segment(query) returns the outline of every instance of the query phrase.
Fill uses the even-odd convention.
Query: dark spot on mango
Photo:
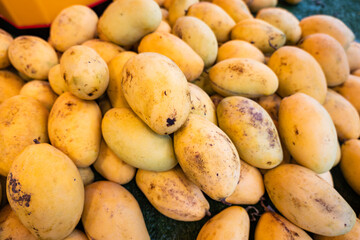
[[[171,118],[167,118],[166,122],[167,120],[167,125],[165,126],[169,127],[175,124],[176,120],[176,118],[172,118],[171,120]]]
[[[92,95],[93,97],[93,93],[92,92],[87,94],[87,95],[91,97]]]
[[[243,67],[241,65],[237,64],[232,64],[229,66],[229,70],[230,68],[231,70],[236,72],[243,73],[244,71]]]
[[[18,180],[13,177],[12,173],[9,173],[9,181],[8,188],[10,195],[11,199],[15,202],[16,202],[21,206],[26,205],[24,206],[28,207],[30,206],[29,204],[31,200],[31,195],[23,192],[21,189],[21,185]]]
[[[320,204],[327,212],[331,212],[333,209],[333,207],[328,205],[323,199],[314,199],[315,201],[316,202]]]
[[[70,107],[77,104],[74,103],[69,101],[70,102],[65,103],[66,106]]]
[[[155,187],[155,186],[152,182],[150,185],[150,189],[154,189]]]
[[[37,139],[33,139],[33,142],[36,144],[40,144],[39,140]]]

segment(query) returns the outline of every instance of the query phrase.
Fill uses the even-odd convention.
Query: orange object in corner
[[[86,5],[92,7],[97,5],[108,0],[0,0],[0,17],[19,29],[31,28],[48,27],[61,10],[69,6],[77,4]]]

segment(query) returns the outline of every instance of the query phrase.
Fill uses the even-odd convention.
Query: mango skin
[[[242,20],[249,18],[253,18],[249,9],[245,2],[241,0],[214,0],[211,2],[219,6],[227,12],[232,18],[236,23]]]
[[[274,212],[265,212],[260,218],[256,226],[255,233],[255,240],[312,240],[312,238],[304,231],[300,228],[290,222],[280,215]]]
[[[40,142],[49,142],[48,134],[48,130],[47,126],[49,113],[45,106],[44,106],[37,100],[31,97],[19,95],[6,99],[0,106],[0,175],[7,176],[13,161],[20,152],[27,146],[33,144],[34,138]]]
[[[86,100],[93,100],[98,98],[107,90],[109,79],[109,71],[106,63],[95,50],[89,47],[81,45],[76,45],[66,50],[62,56],[60,62],[60,72],[64,79],[67,86],[67,90],[79,98]]]
[[[134,167],[152,171],[165,171],[174,167],[177,163],[174,153],[171,136],[165,135],[160,135],[151,130],[131,109],[125,108],[113,108],[106,113],[102,122],[102,131],[104,139],[108,146],[115,154],[121,160]]]
[[[320,65],[325,75],[327,83],[329,87],[340,85],[348,79],[350,70],[349,68],[349,64],[346,53],[341,44],[332,37],[326,34],[320,33],[312,34],[302,39],[298,46],[312,55],[317,61]]]
[[[240,178],[236,188],[234,192],[230,196],[225,199],[226,202],[233,204],[250,204],[250,205],[258,203],[260,199],[264,194],[265,190],[263,182],[263,178],[259,170],[243,161],[241,161]]]
[[[187,12],[189,7],[194,4],[199,3],[199,0],[176,0],[178,1],[174,1],[171,5],[168,12],[168,21],[171,26],[175,26],[174,25],[178,18],[180,18],[186,15]]]
[[[0,70],[0,104],[6,100],[7,99],[14,96],[18,95],[21,89],[24,84],[24,82],[20,77],[13,73],[9,71],[5,70]]]
[[[101,132],[100,128],[101,124],[101,112],[99,107],[96,102],[83,100],[73,95],[69,91],[59,96],[55,102],[49,116],[48,128],[49,136],[51,143],[70,157],[78,167],[89,167],[97,158],[99,152],[101,137]]]
[[[68,91],[68,88],[66,83],[60,70],[60,64],[58,64],[54,66],[49,70],[48,79],[49,83],[52,89],[56,94],[60,95],[65,92]]]
[[[174,146],[176,157],[186,176],[211,198],[219,201],[231,195],[234,191],[238,182],[240,173],[240,159],[235,147],[231,141],[222,130],[202,116],[194,114],[190,114],[184,125],[174,134]]]
[[[179,18],[175,23],[172,30],[173,34],[177,36],[185,42],[203,59],[205,67],[207,68],[213,65],[214,61],[215,62],[218,51],[218,43],[215,35],[209,26],[199,19],[191,16],[185,16]]]
[[[270,169],[280,164],[283,159],[283,154],[278,133],[272,119],[264,109],[254,101],[243,97],[236,96],[223,99],[217,107],[217,113],[219,126],[230,138],[235,145],[241,159],[253,166],[264,169]]]
[[[264,53],[273,53],[277,49],[283,46],[286,42],[286,36],[281,30],[270,24],[262,20],[258,19],[246,19],[239,22],[235,25],[231,31],[231,40],[243,40],[251,43],[258,48]]]
[[[2,69],[7,68],[10,64],[9,58],[8,55],[8,50],[9,46],[13,40],[13,37],[8,33],[2,29],[0,29],[0,69]]]
[[[352,42],[351,42],[349,47],[346,51],[347,56],[349,64],[350,70],[352,72],[358,69],[360,69],[360,43],[354,41]],[[354,74],[353,72],[352,74]]]
[[[88,240],[87,236],[84,233],[77,229],[75,229],[71,234],[64,239],[62,240]]]
[[[142,53],[131,58],[124,66],[122,73],[122,89],[126,100],[135,113],[155,132],[162,135],[171,134],[181,127],[185,121],[190,111],[190,94],[186,78],[178,66],[168,58],[158,53]]]
[[[175,62],[184,74],[188,81],[192,81],[199,77],[203,70],[204,66],[204,61],[191,47],[178,37],[172,34],[164,32],[155,32],[146,36],[142,39],[138,48],[139,53],[150,52],[155,52],[163,55],[169,58]]]
[[[221,240],[225,239],[230,240],[248,240],[249,236],[250,222],[249,217],[245,209],[239,206],[233,206],[227,208],[219,213],[213,217],[207,222],[204,225],[201,229],[196,239],[197,240]]]
[[[188,83],[190,92],[191,105],[191,109],[190,113],[192,113],[200,115],[205,117],[210,121],[216,125],[217,125],[217,119],[215,106],[210,97],[206,93],[206,92],[196,85],[191,83]]]
[[[300,22],[300,26],[302,31],[302,37],[305,37],[311,34],[318,33],[324,33],[329,35],[333,37],[342,45],[345,50],[347,50],[353,40],[354,41],[355,37],[354,33],[339,19],[328,15],[313,15],[308,17],[303,18]]]
[[[359,114],[360,114],[360,95],[358,94],[360,90],[360,76],[353,75],[349,75],[349,78],[341,85],[334,88],[332,89],[334,90],[345,98],[355,107]]]
[[[57,51],[63,52],[72,46],[81,44],[87,40],[91,39],[95,37],[98,20],[96,13],[90,8],[86,6],[78,5],[73,5],[62,10],[56,17],[53,21],[50,28],[50,33],[51,43]]]
[[[22,87],[20,91],[20,95],[23,95],[31,97],[38,100],[39,101],[50,111],[57,97],[58,97],[56,93],[54,93],[48,81],[33,80],[29,82],[28,82]]]
[[[11,43],[8,49],[8,53],[9,59],[12,65],[20,72],[30,79],[34,79],[43,80],[47,79],[50,68],[59,63],[57,55],[55,51],[51,45],[41,38],[34,36],[28,36],[24,35],[16,38]]]
[[[338,137],[343,140],[348,139],[355,139],[359,138],[360,132],[360,119],[359,114],[353,105],[341,95],[330,89],[328,89],[327,94],[325,101],[323,105],[330,115],[334,123],[337,133]]]
[[[136,170],[133,166],[129,165],[116,156],[114,152],[109,148],[104,140],[102,140],[100,148],[100,152],[98,157],[96,161],[95,161],[93,165],[96,171],[102,175],[105,178],[110,181],[120,184],[125,184],[131,181],[135,175]]]
[[[20,221],[13,210],[11,209],[10,205],[6,205],[1,209],[0,214],[0,227],[1,239],[8,239],[19,240],[23,239],[30,240],[36,240],[37,238],[30,233],[30,232]]]
[[[296,162],[318,173],[322,173],[330,170],[334,164],[336,158],[338,143],[336,130],[331,118],[325,108],[314,99],[303,93],[297,93],[289,97],[283,99],[280,104],[279,115],[279,131],[285,145]],[[299,108],[300,104],[303,108]]]
[[[107,90],[107,94],[111,103],[112,107],[129,107],[129,105],[126,101],[126,100],[122,91],[121,80],[122,82],[122,71],[125,64],[130,58],[137,55],[135,52],[127,51],[120,53],[113,58],[108,64],[109,72],[109,82]]]
[[[181,221],[197,221],[203,218],[208,211],[210,206],[200,189],[186,177],[180,167],[176,167],[168,171],[162,172],[156,172],[139,169],[136,175],[136,184],[145,195],[152,205],[162,214],[170,218]]]
[[[321,104],[325,102],[327,88],[326,79],[321,67],[311,55],[305,51],[296,47],[286,46],[279,49],[272,54],[268,62],[268,66],[275,72],[279,80],[279,86],[277,92],[282,98],[293,94],[297,92],[305,93],[319,101]]]
[[[299,25],[299,20],[290,12],[284,9],[274,7],[276,8],[266,8],[261,10],[257,13],[256,18],[265,21],[274,26],[283,32],[286,36],[286,43],[294,45],[295,44],[300,40],[301,34],[301,29]]]
[[[235,22],[222,8],[215,4],[207,2],[200,2],[193,5],[188,9],[187,16],[192,16],[198,18],[207,24],[214,32],[217,39],[218,43],[224,43],[230,39],[230,35],[231,29],[235,26]]]
[[[266,62],[265,61],[265,58],[263,53],[256,47],[250,43],[242,40],[232,40],[227,42],[220,46],[218,50],[217,61],[218,62],[231,58],[250,58],[258,61],[262,63]]]
[[[117,55],[125,50],[119,46],[115,44],[104,40],[98,39],[91,39],[82,43],[83,46],[87,46],[95,50],[106,63],[107,64]]]
[[[360,183],[359,179],[360,169],[359,161],[360,151],[360,140],[356,139],[352,139],[347,141],[341,146],[341,151],[342,155],[340,163],[340,167],[344,177],[347,182],[355,192],[359,195],[360,195]]]
[[[85,189],[85,199],[84,210],[82,216],[82,221],[86,234],[89,239],[101,239],[106,240],[121,239],[150,240],[150,237],[146,228],[144,219],[138,203],[131,193],[119,184],[107,181],[98,181],[88,185]]]
[[[35,236],[41,239],[56,240],[65,238],[74,230],[80,219],[84,204],[84,187],[79,172],[73,162],[62,152],[49,144],[43,143],[30,145],[21,152],[14,161],[7,178],[7,196],[11,207],[24,226]]]
[[[215,91],[223,96],[231,96],[238,95],[251,98],[273,94],[277,90],[279,83],[278,78],[272,70],[264,64],[252,59],[246,58],[229,58],[231,59],[224,60],[218,63],[211,68],[209,74],[211,86]]]
[[[314,236],[314,240],[356,240],[360,239],[360,220],[358,217],[354,226],[351,231],[346,234],[334,237],[329,237],[317,235]]]
[[[135,0],[130,2],[126,0],[113,1],[105,10],[98,22],[97,28],[100,39],[110,41],[121,46],[131,46],[140,40],[143,36],[156,30],[160,23],[162,18],[161,9],[155,1],[141,0]]]
[[[316,234],[327,236],[337,236],[349,232],[355,224],[356,218],[355,213],[350,206],[332,186],[316,175],[316,173],[302,166],[291,164],[284,164],[267,172],[264,177],[264,181],[266,189],[272,202],[275,206],[289,221],[303,229]]]

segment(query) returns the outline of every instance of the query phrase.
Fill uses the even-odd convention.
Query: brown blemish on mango
[[[10,194],[10,198],[15,202],[21,206],[29,207],[30,205],[31,198],[31,194],[24,193],[21,189],[21,185],[19,181],[13,177],[12,173],[10,173],[9,176],[9,180],[8,189]]]

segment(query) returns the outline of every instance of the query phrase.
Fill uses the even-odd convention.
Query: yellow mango
[[[191,83],[188,83],[190,92],[191,108],[190,113],[201,115],[205,117],[210,121],[216,125],[217,125],[216,109],[212,101],[208,95],[207,96],[206,92],[196,85]]]
[[[104,139],[110,149],[114,152],[117,157],[128,164],[137,168],[153,171],[165,171],[174,167],[177,163],[174,153],[172,141],[171,137],[167,135],[160,135],[151,130],[131,109],[125,108],[113,108],[106,113],[102,122],[102,131]]]
[[[81,220],[87,235],[90,239],[99,239],[106,240],[123,239],[146,240],[150,240],[150,237],[146,228],[144,219],[138,203],[131,193],[121,186],[121,185],[107,181],[98,181],[89,185],[85,189],[85,200],[84,209]]]
[[[40,37],[32,36],[24,36],[26,35],[15,38],[11,43],[8,49],[8,53],[9,59],[12,65],[20,72],[27,77],[31,79],[36,79],[43,80],[47,79],[50,68],[57,64],[58,64],[58,58],[56,53],[52,46]]]
[[[349,47],[346,51],[347,56],[349,64],[350,70],[350,71],[354,71],[355,70],[360,69],[360,43],[353,41],[355,42],[351,42]]]
[[[272,54],[268,62],[268,66],[275,72],[279,80],[279,87],[277,92],[282,98],[293,94],[297,92],[302,92],[314,98],[322,104],[325,100],[327,88],[326,79],[321,67],[311,55],[305,51],[296,47],[286,46],[279,49]]]
[[[238,95],[251,98],[273,94],[277,89],[279,84],[278,79],[274,72],[266,65],[255,60],[246,58],[231,58],[217,63],[217,64],[210,69],[209,74],[211,86],[215,91],[223,96],[231,96]]]
[[[30,232],[20,221],[13,210],[11,209],[10,205],[7,205],[1,209],[0,212],[0,231],[1,235],[0,239],[21,240],[21,239],[32,240],[36,240],[37,238],[30,233]]]
[[[329,35],[336,39],[343,47],[345,50],[349,47],[351,42],[355,39],[355,36],[351,29],[346,26],[341,20],[332,16],[326,15],[314,15],[303,18],[300,22],[300,26],[302,30],[302,37],[305,37],[311,34],[318,33],[324,33]]]
[[[338,137],[343,140],[348,139],[355,139],[359,138],[360,134],[360,119],[359,114],[353,105],[347,100],[342,96],[336,92],[330,89],[328,89],[325,101],[323,105],[330,115],[335,126],[337,133]]]
[[[8,33],[2,29],[0,29],[0,69],[3,69],[9,66],[10,64],[9,58],[8,55],[8,49],[10,45],[13,40],[13,37]]]
[[[185,16],[190,6],[196,3],[199,3],[199,0],[176,0],[175,2],[174,0],[170,6],[168,13],[168,19],[171,26],[173,26],[178,18]]]
[[[96,160],[99,153],[101,134],[100,126],[101,122],[101,112],[96,102],[83,100],[75,96],[68,92],[66,92],[57,98],[50,112],[48,126],[49,137],[52,144],[54,146],[62,151],[70,157],[78,167],[88,167]]]
[[[111,103],[112,107],[129,107],[128,103],[127,103],[123,93],[121,84],[123,67],[128,60],[132,57],[137,55],[135,52],[127,51],[120,53],[115,57],[108,63],[109,73],[109,84],[107,90],[107,94]]]
[[[7,195],[11,207],[21,222],[36,238],[52,240],[63,239],[73,231],[80,219],[84,204],[84,187],[79,172],[73,162],[62,152],[47,143],[29,145],[15,159],[10,170],[7,180]]]
[[[218,62],[231,58],[250,58],[258,61],[264,64],[265,60],[264,54],[258,49],[258,48],[251,44],[245,41],[241,40],[232,40],[227,42],[220,46],[218,50],[217,61]]]
[[[180,167],[176,167],[168,171],[162,172],[155,172],[138,169],[136,176],[136,184],[145,195],[150,202],[159,212],[168,217],[180,221],[197,221],[203,218],[209,211],[210,206],[200,189],[186,177]]]
[[[49,113],[45,106],[44,106],[37,100],[31,97],[18,95],[5,100],[0,106],[0,175],[7,176],[10,168],[15,158],[25,147],[34,143],[34,140],[41,142],[49,142],[47,125]]]
[[[131,58],[124,66],[122,73],[122,89],[126,100],[136,114],[155,132],[162,135],[171,134],[181,127],[186,120],[190,110],[190,94],[186,78],[177,65],[167,57],[157,53],[142,53]]]
[[[297,93],[289,97],[284,98],[281,102],[279,112],[279,132],[285,145],[296,162],[318,173],[322,173],[330,170],[334,164],[337,156],[337,151],[338,141],[335,127],[329,114],[324,107],[317,102],[314,98],[302,93]],[[300,108],[297,106],[303,106]]]
[[[341,85],[334,88],[332,89],[334,90],[341,95],[346,99],[355,107],[359,114],[360,114],[360,97],[359,93],[360,89],[360,76],[350,75],[348,79]]]
[[[275,206],[290,222],[307,231],[326,236],[337,236],[349,232],[355,224],[356,218],[355,213],[350,206],[333,187],[322,179],[314,172],[302,166],[291,164],[284,164],[267,172],[264,177],[264,181],[266,189],[272,202]]]
[[[314,236],[314,240],[356,240],[360,239],[360,219],[356,219],[356,222],[354,226],[351,231],[343,235],[341,235],[334,237],[329,237],[317,235]]]
[[[295,44],[300,40],[301,34],[301,29],[299,25],[299,21],[296,17],[295,15],[285,9],[279,8],[264,8],[257,13],[256,18],[265,21],[279,29],[286,35],[286,43],[289,44]]]
[[[134,0],[130,1],[124,0],[118,0],[111,3],[105,10],[99,19],[97,27],[100,39],[110,41],[121,46],[130,46],[136,43],[145,35],[154,31],[159,25],[162,18],[162,14],[159,6],[155,1],[143,0]]]
[[[176,157],[186,176],[211,198],[218,201],[223,200],[234,192],[240,175],[240,160],[238,154],[234,145],[226,134],[219,128],[204,117],[194,114],[190,114],[184,125],[174,134],[174,146]]]
[[[256,226],[255,233],[255,240],[312,240],[312,238],[304,231],[300,228],[290,222],[280,215],[274,212],[265,212],[260,218]]]
[[[72,5],[62,10],[56,17],[53,21],[50,28],[50,34],[51,42],[55,49],[61,52],[65,51],[69,48],[75,45],[79,45],[87,40],[94,38],[96,34],[96,29],[98,21],[98,18],[95,12],[90,8],[86,6],[78,5]]]
[[[28,96],[38,100],[39,101],[50,111],[55,101],[58,96],[53,91],[48,81],[33,80],[29,82],[28,82],[22,87],[20,91],[20,95]]]
[[[243,97],[235,96],[223,99],[217,107],[217,113],[219,126],[229,137],[235,145],[241,159],[253,166],[264,169],[270,169],[280,164],[283,159],[283,155],[279,136],[275,126],[271,118],[263,108],[255,102]]]
[[[234,192],[230,196],[225,199],[226,202],[233,204],[243,204],[252,205],[258,203],[260,199],[264,194],[265,190],[263,182],[263,178],[259,170],[243,161],[241,161],[240,178],[236,188]]]
[[[360,182],[359,178],[360,170],[359,160],[360,154],[360,140],[356,139],[352,139],[347,141],[341,146],[341,155],[340,167],[344,177],[347,182],[355,192],[359,195],[360,195]]]
[[[213,217],[207,222],[204,225],[201,229],[196,239],[197,240],[224,240],[222,239],[231,240],[248,240],[249,238],[250,223],[248,214],[244,208],[237,206],[232,206],[222,211]]]
[[[214,0],[211,2],[219,6],[227,12],[232,18],[236,23],[242,20],[249,18],[253,18],[252,14],[251,14],[249,9],[245,2],[242,0]]]
[[[209,26],[207,26],[204,22],[197,18],[189,16],[179,17],[172,29],[173,34],[177,36],[185,42],[203,59],[205,67],[210,67],[215,62],[218,51],[218,43],[215,35]]]
[[[81,45],[90,47],[90,48],[94,49],[107,64],[117,55],[125,50],[119,46],[110,42],[99,39],[91,39],[82,43]]]
[[[13,73],[9,71],[5,70],[0,70],[0,104],[9,98],[15,96],[19,94],[21,89],[24,84],[24,82],[20,77]]]
[[[188,81],[192,81],[200,76],[203,70],[204,66],[204,62],[200,56],[188,45],[182,40],[176,36],[172,34],[164,32],[155,32],[148,35],[141,40],[138,50],[139,50],[139,53],[150,52],[155,52],[163,55],[169,58],[175,62],[184,74]]]
[[[258,48],[264,53],[271,53],[284,45],[286,41],[286,36],[281,30],[270,24],[262,20],[258,19],[246,19],[237,23],[231,31],[231,40],[243,40],[249,42]]]
[[[348,79],[350,70],[348,61],[346,53],[344,49],[338,41],[332,37],[326,34],[320,33],[308,35],[299,42],[299,47],[311,54],[317,61],[320,65],[325,75],[328,87],[339,85],[343,83]]]
[[[235,21],[231,18],[227,12],[217,5],[212,3],[206,2],[201,2],[192,5],[187,12],[187,16],[192,16],[198,18],[207,24],[213,31],[216,37],[218,42],[221,43],[228,41],[230,38],[230,34],[231,30],[235,25]]]
[[[135,175],[136,169],[130,165],[127,164],[115,155],[115,153],[109,148],[104,140],[102,140],[100,148],[100,152],[98,157],[96,161],[95,161],[93,165],[96,171],[102,175],[106,179],[114,182],[120,184],[125,184],[131,181]]]

